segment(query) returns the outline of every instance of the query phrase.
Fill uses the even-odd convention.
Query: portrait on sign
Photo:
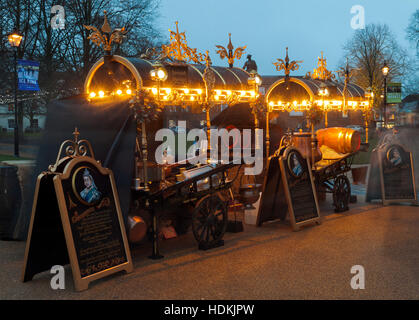
[[[304,160],[299,153],[295,152],[296,151],[292,151],[288,154],[287,165],[290,174],[295,178],[299,178],[302,176],[303,172],[303,164],[302,164]]]
[[[82,166],[77,169],[74,173],[72,179],[72,186],[74,194],[80,202],[86,205],[95,205],[100,201],[102,197],[102,193],[97,186],[95,182],[95,178],[98,174],[95,169],[90,167]]]
[[[386,157],[388,162],[391,167],[400,167],[402,164],[403,166],[403,161],[401,153],[398,147],[397,146],[393,146],[387,151],[387,155]]]

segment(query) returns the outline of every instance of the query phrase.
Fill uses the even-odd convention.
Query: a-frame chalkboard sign
[[[385,143],[373,150],[371,157],[370,171],[369,175],[366,201],[370,201],[376,199],[382,200],[383,205],[395,203],[405,203],[418,204],[417,199],[415,176],[412,153],[406,147],[396,143]]]
[[[288,209],[291,225],[294,231],[298,231],[302,226],[315,223],[320,225],[321,219],[317,196],[309,160],[304,158],[300,152],[295,147],[287,147],[280,160],[280,165],[285,192],[288,203]]]
[[[304,159],[300,152],[295,147],[288,147],[280,150],[281,151],[269,158],[267,170],[263,186],[263,190],[258,212],[257,221],[258,226],[267,221],[277,219],[285,220],[288,211],[290,223],[294,231],[298,231],[302,226],[315,223],[320,224],[321,220],[320,212],[310,164],[308,159]]]
[[[90,282],[120,271],[132,272],[133,266],[114,178],[112,171],[104,167],[95,159],[91,145],[87,140],[78,140],[79,133],[76,127],[74,141],[66,140],[61,145],[55,165],[49,167],[47,171],[38,176],[34,198],[31,219],[26,247],[22,281],[30,281],[35,274],[48,270],[55,265],[64,265],[70,263],[76,290],[79,291],[87,289]],[[63,150],[66,156],[61,157]]]

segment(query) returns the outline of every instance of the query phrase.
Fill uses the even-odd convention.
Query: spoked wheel
[[[192,216],[192,228],[194,236],[200,247],[211,248],[219,245],[227,228],[228,218],[227,206],[220,198],[218,195],[207,195],[196,203]]]
[[[349,210],[348,204],[350,199],[351,191],[350,183],[348,178],[346,176],[342,175],[336,178],[334,183],[333,192],[333,203],[335,208],[335,212],[343,212]]]

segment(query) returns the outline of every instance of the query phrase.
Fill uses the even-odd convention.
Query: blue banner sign
[[[39,62],[26,60],[18,60],[17,68],[18,78],[18,89],[26,91],[39,91],[40,89],[38,84],[39,68]]]

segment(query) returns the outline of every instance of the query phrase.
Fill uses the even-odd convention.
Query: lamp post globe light
[[[387,111],[386,113],[387,105],[387,76],[389,72],[389,68],[387,63],[385,60],[384,63],[382,70],[382,73],[384,77],[384,127],[387,128]]]
[[[157,82],[157,90],[152,90],[153,93],[157,95],[157,101],[160,102],[160,90],[161,82],[166,81],[168,76],[168,74],[166,70],[161,64],[157,63],[153,65],[153,69],[150,72],[150,76],[152,80]]]
[[[8,35],[8,39],[9,43],[14,49],[14,113],[15,117],[14,122],[14,153],[15,157],[19,157],[19,139],[18,116],[17,93],[18,88],[17,69],[17,50],[20,45],[22,38],[22,34],[21,36],[19,32],[15,31]]]

